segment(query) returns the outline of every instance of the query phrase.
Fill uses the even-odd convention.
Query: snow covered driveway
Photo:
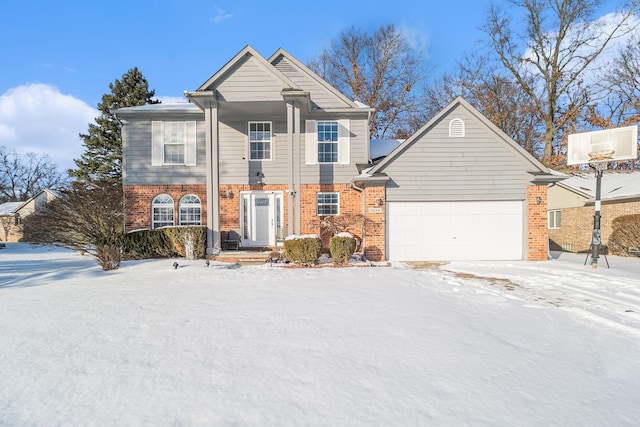
[[[0,252],[0,425],[154,425],[334,425],[345,426],[372,425],[637,425],[640,418],[640,261],[610,257],[611,269],[582,266],[582,257],[537,263],[458,262],[428,269],[390,268],[293,269],[262,267],[204,266],[204,261],[181,261],[181,269],[171,269],[172,260],[128,262],[115,272],[102,272],[93,260],[65,250],[11,244]]]

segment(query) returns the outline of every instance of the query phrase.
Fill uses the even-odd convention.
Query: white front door
[[[241,218],[242,224],[243,246],[275,246],[276,242],[276,229],[281,226],[282,220],[282,192],[257,192],[253,191],[241,193]]]

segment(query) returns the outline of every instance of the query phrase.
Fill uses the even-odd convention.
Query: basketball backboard
[[[638,155],[638,130],[637,126],[624,127],[569,135],[568,140],[568,146],[567,165],[590,163],[595,153],[607,153],[612,151],[610,161],[636,159]]]

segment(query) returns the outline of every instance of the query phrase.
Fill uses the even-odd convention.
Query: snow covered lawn
[[[548,262],[459,262],[419,270],[400,265],[389,268],[336,268],[290,269],[265,266],[235,267],[178,260],[182,267],[174,271],[171,260],[128,262],[115,272],[102,272],[94,260],[66,250],[9,243],[0,253],[0,426],[111,425],[187,426],[212,425],[414,426],[419,425],[640,425],[640,260],[609,257],[612,269],[607,269],[603,258],[598,269],[582,265],[585,256],[565,254]]]

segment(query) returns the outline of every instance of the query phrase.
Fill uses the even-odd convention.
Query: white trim
[[[316,215],[324,217],[325,216],[339,216],[340,214],[340,193],[338,192],[317,192],[316,195]],[[318,201],[318,196],[321,195],[325,195],[327,194],[334,195],[334,193],[337,197],[337,199],[336,203],[324,203],[320,204]],[[336,213],[328,214],[321,214],[317,211],[320,209],[318,209],[320,205],[327,206],[336,206],[337,209]]]
[[[274,148],[275,144],[274,145],[273,121],[249,121],[247,124],[247,134],[246,138],[247,144],[247,158],[249,162],[258,161],[273,161]],[[253,159],[251,155],[252,154],[251,147],[251,124],[266,124],[267,122],[269,125],[269,141],[268,139],[269,147],[269,158],[259,158]],[[255,141],[258,142],[266,142],[264,141]]]

